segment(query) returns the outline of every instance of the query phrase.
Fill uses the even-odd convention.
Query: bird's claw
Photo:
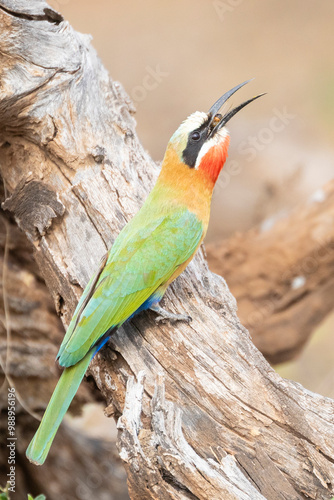
[[[154,319],[157,324],[161,323],[165,323],[168,322],[175,323],[179,321],[183,321],[189,323],[192,321],[192,317],[188,315],[184,314],[175,314],[169,313],[172,315],[170,316],[158,316]]]
[[[159,315],[155,318],[155,323],[164,323],[167,321],[169,321],[173,323],[180,321],[184,321],[188,323],[192,321],[192,319],[189,315],[183,314],[178,314],[172,313],[164,309],[160,306],[157,304],[155,304],[150,307],[151,311],[152,310]]]

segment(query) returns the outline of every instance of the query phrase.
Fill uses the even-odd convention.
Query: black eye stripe
[[[194,168],[195,166],[198,154],[201,148],[206,141],[208,137],[208,132],[207,128],[210,120],[210,116],[201,126],[190,133],[188,138],[187,145],[182,154],[183,162],[191,168]]]

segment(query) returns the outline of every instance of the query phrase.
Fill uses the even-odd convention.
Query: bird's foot
[[[175,314],[168,311],[159,306],[160,305],[155,304],[150,307],[150,309],[158,314],[158,315],[155,320],[156,322],[157,323],[169,321],[173,323],[179,321],[184,321],[188,323],[192,321],[192,319],[189,315],[183,314]]]

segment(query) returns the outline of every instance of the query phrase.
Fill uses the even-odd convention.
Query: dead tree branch
[[[38,423],[34,414],[45,409],[60,374],[54,361],[60,343],[64,334],[64,328],[56,314],[55,308],[47,288],[41,277],[37,266],[32,256],[32,247],[21,230],[16,225],[6,218],[2,212],[0,216],[1,231],[0,236],[0,267],[1,271],[0,306],[0,387],[0,436],[7,436],[7,387],[2,374],[4,369],[8,378],[8,385],[15,388],[16,398],[16,433],[17,439],[15,472],[16,478],[16,487],[15,498],[27,498],[27,491],[36,495],[43,492],[50,500],[64,497],[64,491],[69,500],[83,499],[94,493],[98,499],[109,494],[110,499],[127,500],[124,472],[114,443],[91,439],[62,426],[59,437],[52,448],[49,459],[42,471],[31,464],[25,459],[25,451],[30,438]],[[82,384],[70,410],[77,413],[81,404],[94,400],[91,393],[96,391],[88,391],[88,383]],[[1,486],[3,486],[8,473],[8,455],[6,446],[1,446],[0,465]]]
[[[237,300],[239,317],[244,326],[249,329],[255,344],[268,360],[274,363],[285,361],[292,358],[298,354],[313,331],[319,324],[333,309],[334,283],[334,180],[323,189],[316,192],[314,197],[298,208],[288,217],[269,225],[267,221],[258,228],[231,238],[216,245],[207,246],[208,259],[212,269],[224,277]]]
[[[253,345],[247,332],[241,325],[236,314],[236,302],[222,278],[209,271],[201,250],[188,269],[168,291],[166,301],[171,311],[187,310],[194,319],[190,325],[155,325],[154,314],[145,313],[132,320],[114,336],[107,346],[92,362],[89,370],[107,402],[109,415],[123,416],[119,422],[121,455],[127,468],[132,498],[253,499],[263,497],[269,499],[329,499],[333,493],[334,463],[334,401],[304,390],[299,384],[280,378]],[[0,162],[2,176],[9,195],[4,205],[13,215],[34,246],[35,257],[54,299],[63,322],[67,324],[83,288],[98,262],[125,223],[138,209],[157,176],[158,169],[143,150],[136,135],[132,107],[121,86],[111,81],[85,36],[77,33],[41,0],[31,0],[28,7],[25,2],[2,0],[0,4],[1,41]],[[128,403],[133,396],[138,400],[132,411]],[[157,374],[164,374],[164,384],[157,380]],[[145,386],[142,381],[141,372],[145,372]],[[138,381],[135,387],[131,377]]]

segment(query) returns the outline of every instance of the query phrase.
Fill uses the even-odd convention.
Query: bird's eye
[[[191,138],[192,140],[197,141],[201,138],[201,136],[199,132],[197,131],[196,131],[192,133]]]

